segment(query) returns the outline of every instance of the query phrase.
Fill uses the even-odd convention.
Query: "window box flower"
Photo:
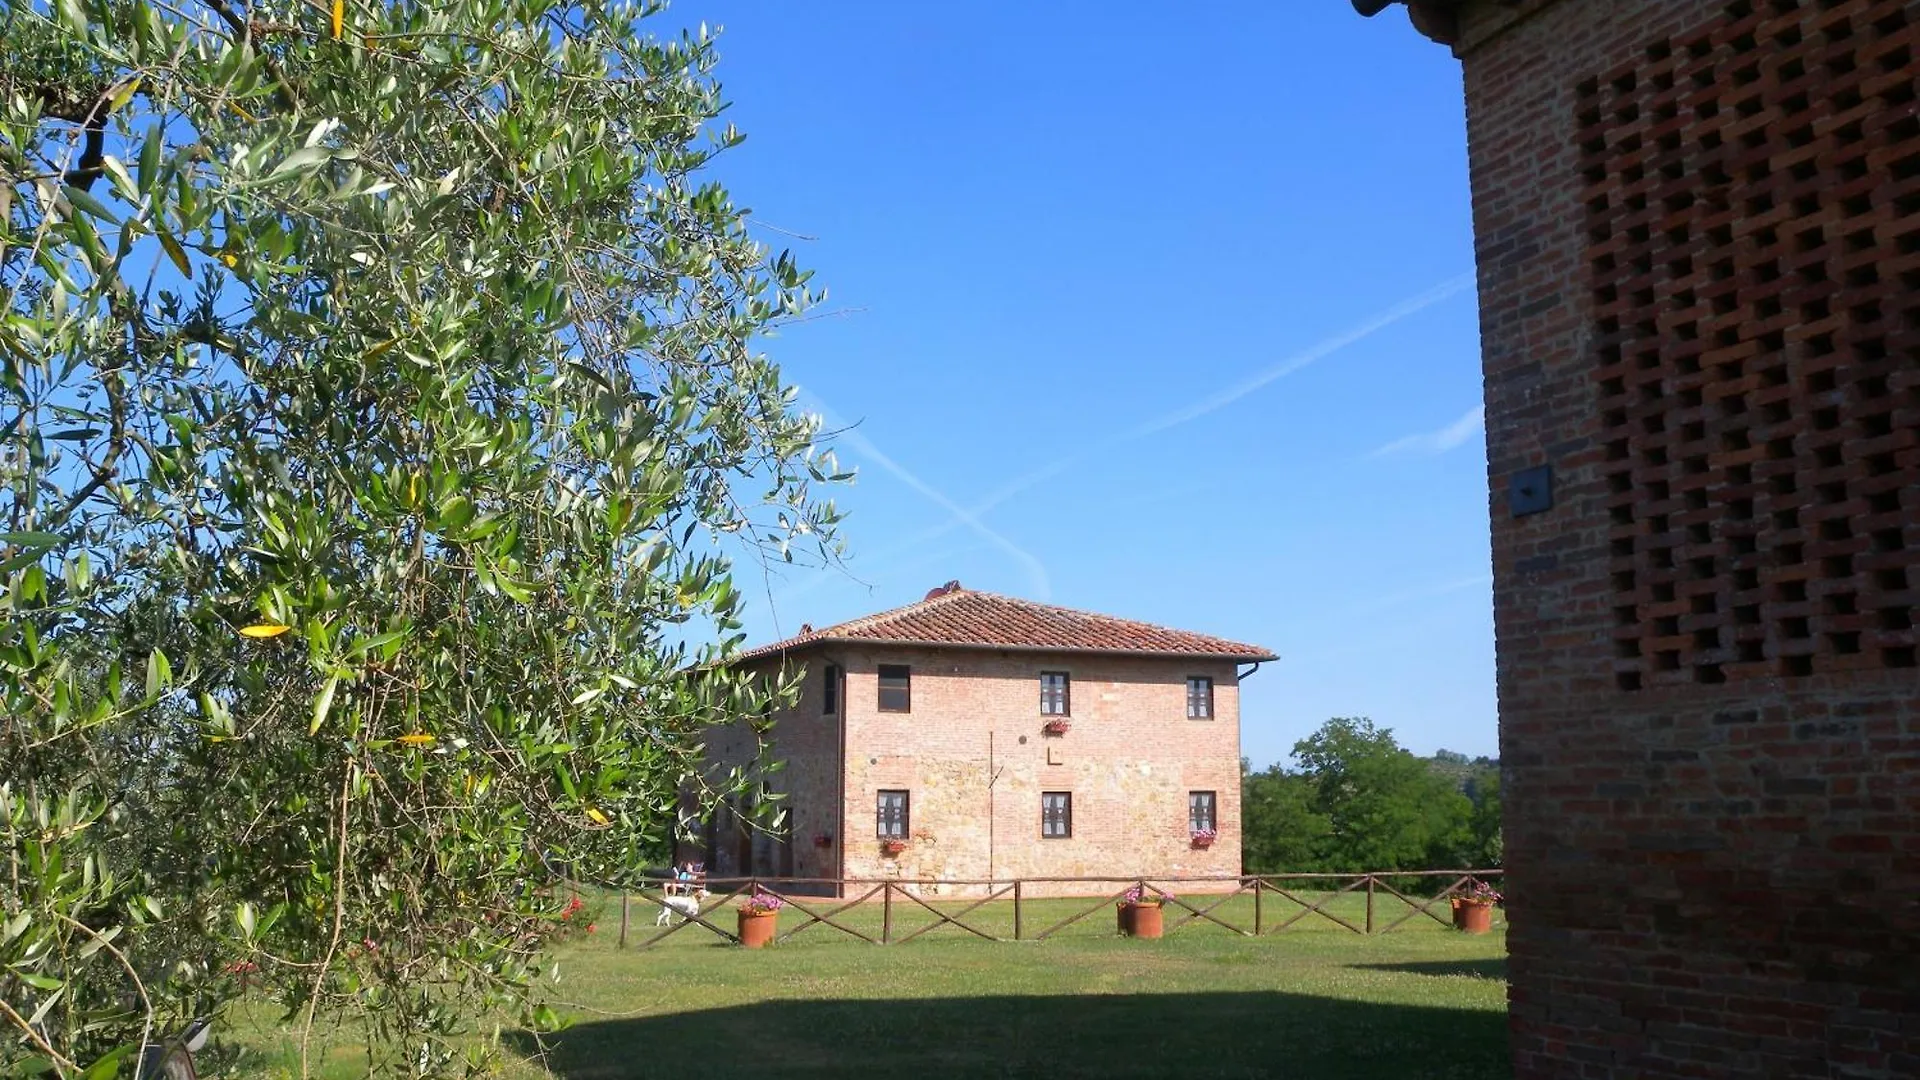
[[[1190,836],[1192,846],[1196,848],[1210,848],[1217,838],[1217,830],[1210,828],[1192,830]]]
[[[1070,721],[1063,719],[1055,719],[1046,722],[1043,728],[1043,733],[1049,735],[1063,735],[1070,731],[1071,727]]]
[[[908,840],[901,838],[886,838],[881,843],[881,850],[883,855],[890,856],[896,856],[906,851],[908,846]]]

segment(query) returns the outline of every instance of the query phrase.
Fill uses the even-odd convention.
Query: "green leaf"
[[[336,675],[329,678],[314,700],[312,718],[308,732],[309,736],[316,734],[324,724],[340,681],[340,676]]]
[[[172,677],[170,662],[163,651],[156,649],[149,653],[145,677],[145,695],[147,700],[154,701],[171,686]]]
[[[163,230],[156,230],[156,238],[169,259],[185,278],[191,280],[193,276],[192,268],[183,249],[177,240]]]
[[[89,22],[86,6],[81,0],[59,0],[58,7],[59,20],[66,29],[85,40]]]
[[[121,221],[106,206],[88,192],[77,187],[67,186],[63,188],[63,193],[73,206],[95,217],[117,226]]]
[[[281,161],[264,179],[270,182],[282,178],[295,171],[316,166],[332,158],[334,153],[327,148],[314,146],[304,146],[294,151]]]
[[[12,974],[23,982],[34,988],[45,991],[56,991],[66,985],[63,981],[37,972],[28,972],[15,970]]]
[[[102,949],[121,933],[121,927],[116,926],[100,931],[88,937],[78,950],[78,955],[83,959],[93,955]]]
[[[121,1064],[136,1048],[131,1044],[126,1044],[112,1050],[89,1066],[81,1075],[81,1080],[110,1080],[118,1075]]]
[[[160,156],[164,142],[164,129],[159,121],[155,121],[149,128],[138,158],[137,167],[137,178],[140,189],[144,192],[151,193],[158,182]]]
[[[475,505],[472,500],[464,496],[456,495],[441,506],[439,517],[440,529],[449,532],[458,532],[474,519],[475,513]]]
[[[242,902],[235,908],[235,921],[240,930],[243,937],[249,941],[253,939],[256,923],[256,912],[253,904],[249,902]]]

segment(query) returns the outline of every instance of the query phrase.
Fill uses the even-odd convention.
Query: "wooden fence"
[[[1423,916],[1451,928],[1451,901],[1478,882],[1495,883],[1503,877],[1501,870],[1439,870],[1350,874],[1298,874],[1227,877],[1137,877],[1029,878],[1007,881],[930,879],[714,878],[706,882],[709,893],[691,914],[674,909],[668,924],[637,944],[645,949],[693,925],[737,943],[723,908],[754,894],[772,894],[801,919],[778,935],[777,942],[817,928],[875,945],[902,944],[947,925],[989,941],[1041,941],[1118,903],[1133,889],[1162,900],[1167,935],[1204,922],[1250,938],[1278,933],[1316,915],[1358,935],[1387,934]],[[669,907],[657,891],[622,892],[618,944],[628,946],[634,901],[652,916]],[[974,914],[995,901],[1012,902],[1012,936],[988,931]],[[1038,930],[1029,922],[1035,903],[1055,905],[1074,900],[1091,904]],[[918,893],[928,887],[985,889],[984,894],[946,902],[959,910],[942,910]],[[873,903],[882,908],[878,935],[847,925],[845,914]],[[1337,899],[1364,894],[1365,904],[1361,922],[1327,909]],[[1220,912],[1230,901],[1251,895],[1251,919],[1237,923]],[[1396,888],[1390,882],[1411,879],[1444,884],[1430,897]],[[1118,886],[1110,893],[1059,896],[1053,886]],[[1173,887],[1202,887],[1183,898]],[[839,896],[822,896],[823,887],[831,887]],[[720,925],[711,917],[722,912]]]

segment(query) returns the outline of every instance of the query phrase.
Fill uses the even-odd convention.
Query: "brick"
[[[875,880],[887,877],[984,881],[1047,877],[1237,877],[1240,873],[1240,741],[1236,665],[1219,660],[835,643],[811,647],[791,660],[806,671],[801,702],[774,714],[768,756],[787,765],[767,778],[791,817],[793,875]],[[713,843],[684,846],[678,858],[704,858],[712,875],[784,874],[781,839],[748,831],[746,841],[730,823],[719,826]],[[876,830],[877,792],[908,790],[910,839],[906,852],[885,855]],[[1043,735],[1039,677],[1042,670],[1070,674],[1070,728],[1065,735]],[[749,764],[756,742],[746,725],[735,723],[708,738],[710,768]],[[911,670],[911,712],[881,712],[878,707],[878,669],[881,664],[906,664]],[[1195,790],[1215,792],[1218,837],[1210,848],[1194,847],[1189,828],[1188,795]],[[1061,840],[1041,837],[1041,792],[1072,792],[1072,836]],[[1213,718],[1186,718],[1187,676],[1213,678]],[[1027,896],[1116,892],[1118,886],[1033,883]],[[823,714],[828,664],[843,671],[844,692],[835,714]],[[1232,888],[1229,882],[1176,887],[1177,892]],[[986,889],[970,885],[943,891],[972,896]],[[823,848],[812,841],[823,832],[833,839]]]
[[[1513,1064],[1517,1077],[1910,1076],[1920,1058],[1920,843],[1916,843],[1920,673],[1914,609],[1920,595],[1920,115],[1915,114],[1920,15],[1907,0],[1418,0],[1425,11],[1454,10],[1465,76],[1492,490],[1517,468],[1553,464],[1557,507],[1519,520],[1490,498],[1509,884]],[[1621,1031],[1583,1003],[1612,996],[1645,1025]]]

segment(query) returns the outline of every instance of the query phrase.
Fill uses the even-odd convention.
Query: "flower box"
[[[1191,845],[1196,848],[1210,848],[1217,838],[1217,831],[1209,828],[1191,831]]]
[[[1063,735],[1069,732],[1071,728],[1070,721],[1057,719],[1046,722],[1043,728],[1043,733],[1050,735]]]
[[[882,854],[890,856],[899,855],[907,850],[908,842],[903,839],[887,839],[882,841],[881,846]]]

